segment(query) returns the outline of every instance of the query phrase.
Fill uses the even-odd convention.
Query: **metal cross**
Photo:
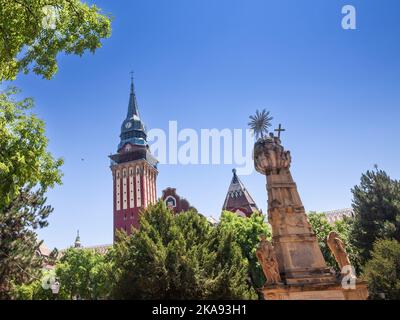
[[[280,123],[278,129],[273,130],[276,132],[278,132],[278,138],[280,138],[281,134],[281,132],[286,131],[286,129],[283,129],[281,124]]]

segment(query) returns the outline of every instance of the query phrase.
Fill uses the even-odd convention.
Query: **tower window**
[[[170,196],[168,196],[165,201],[165,202],[167,206],[167,207],[171,207],[175,208],[176,206],[176,199],[174,197]]]

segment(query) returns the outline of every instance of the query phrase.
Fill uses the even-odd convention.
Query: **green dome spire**
[[[147,136],[145,126],[140,118],[138,105],[136,97],[133,76],[131,76],[130,98],[129,99],[128,110],[126,118],[123,122],[121,128],[121,132],[120,136],[121,140],[118,146],[118,150],[122,149],[127,143],[134,145],[138,145],[147,146]]]

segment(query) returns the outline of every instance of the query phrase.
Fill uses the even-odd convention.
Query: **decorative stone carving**
[[[339,266],[340,270],[342,270],[346,266],[350,266],[351,264],[348,255],[346,251],[344,242],[342,240],[339,235],[335,232],[330,232],[330,233],[327,238],[327,242],[328,246],[336,260]]]
[[[291,162],[291,156],[290,151],[285,151],[278,137],[270,136],[270,137],[261,139],[256,142],[254,149],[254,153],[255,167],[258,172],[264,175],[267,175],[271,173],[276,173],[283,169],[289,170]]]
[[[281,280],[278,264],[276,257],[275,251],[271,243],[266,239],[265,235],[262,235],[260,240],[261,240],[259,245],[256,251],[256,255],[259,262],[262,267],[265,276],[267,281],[266,282],[267,285],[276,284],[282,281]]]

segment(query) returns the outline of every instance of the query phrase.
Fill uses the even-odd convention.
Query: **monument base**
[[[284,285],[286,284],[268,285],[261,289],[263,293],[265,300],[368,300],[368,290],[366,284],[360,281],[357,281],[355,289],[343,289],[341,283],[319,284],[306,284]]]

